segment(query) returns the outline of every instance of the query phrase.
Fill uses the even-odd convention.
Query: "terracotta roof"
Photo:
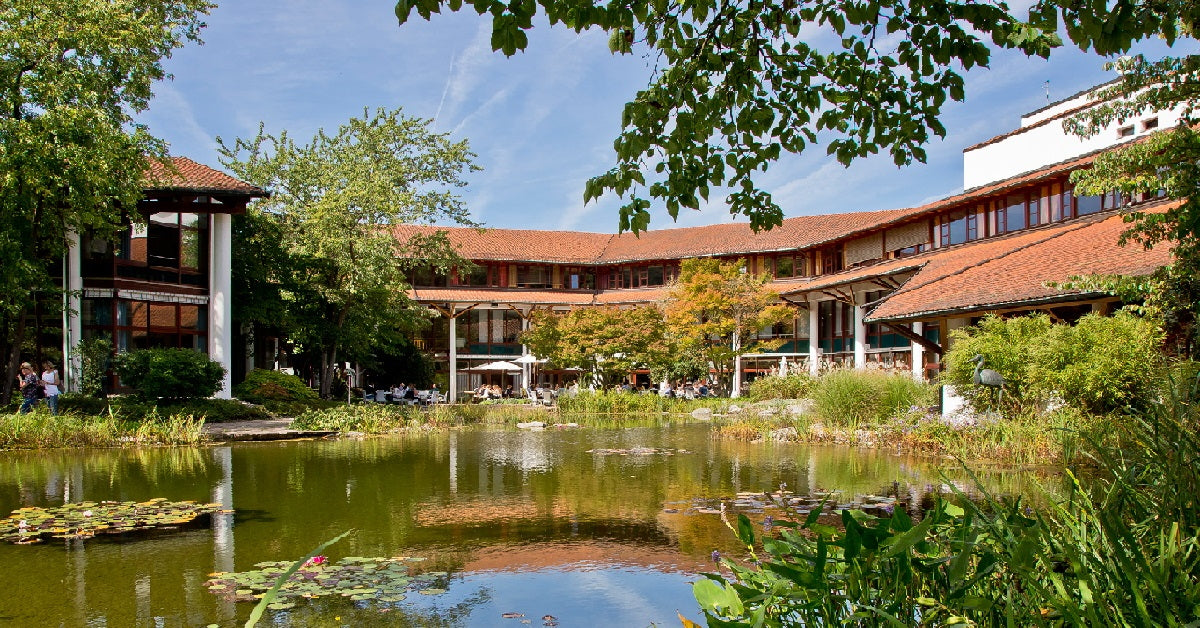
[[[441,227],[422,225],[396,225],[392,229],[397,238],[406,240],[413,235],[430,235],[439,231],[444,231],[463,257],[474,260],[592,264],[596,263],[612,235],[585,232],[500,229],[478,229],[466,227]]]
[[[446,288],[418,288],[410,290],[409,296],[416,301],[431,303],[489,303],[551,305],[589,305],[594,303],[594,293],[587,291],[551,290],[509,288],[486,288],[448,287]]]
[[[597,294],[594,302],[599,305],[644,304],[659,302],[667,299],[670,287],[660,287],[636,289],[617,289],[604,291]]]
[[[152,159],[147,174],[147,182],[146,186],[148,190],[182,190],[202,192],[218,192],[228,194],[232,193],[254,197],[265,197],[269,194],[263,189],[201,164],[184,157],[172,157],[171,161],[174,167],[174,171],[161,162]]]
[[[867,316],[867,321],[904,320],[963,312],[1068,300],[1081,295],[1079,291],[1066,291],[1049,288],[1045,283],[1066,281],[1071,276],[1098,274],[1145,275],[1170,262],[1170,253],[1164,246],[1148,251],[1136,244],[1117,246],[1118,237],[1128,228],[1120,215],[1107,214],[1046,229],[1040,229],[993,241],[983,241],[933,253],[923,268],[900,289],[888,297]],[[1164,210],[1180,203],[1174,200],[1147,210]]]
[[[613,237],[598,263],[612,263],[650,260],[670,260],[683,258],[728,255],[746,255],[758,253],[791,250],[816,246],[871,229],[908,214],[908,209],[842,213],[793,217],[785,219],[782,225],[767,231],[755,233],[747,223],[728,223],[707,226],[654,230],[638,234],[624,233]]]

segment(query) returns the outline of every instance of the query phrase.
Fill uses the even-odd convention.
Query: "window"
[[[908,257],[928,250],[929,246],[928,244],[920,244],[896,250],[891,252],[891,258],[899,258]]]
[[[1118,128],[1117,133],[1118,138],[1124,138],[1133,136],[1135,132],[1134,125],[1129,125]]]
[[[580,267],[566,267],[563,271],[563,287],[567,289],[576,290],[594,290],[595,280],[594,272],[590,269],[584,269]]]
[[[823,274],[829,274],[838,272],[843,269],[843,258],[841,245],[830,249],[821,250],[821,265]]]
[[[1153,118],[1147,119],[1142,122],[1142,131],[1148,131],[1159,128],[1159,120],[1157,116]]]
[[[795,269],[795,262],[792,256],[789,255],[785,256],[781,256],[775,259],[774,276],[778,278],[787,278],[796,276]]]
[[[465,273],[460,271],[459,276],[459,284],[469,286],[485,286],[492,285],[489,280],[491,268],[484,264],[477,264]]]
[[[975,212],[959,211],[939,217],[939,240],[940,246],[948,246],[978,239],[978,222]]]
[[[540,265],[517,265],[517,287],[528,288],[550,288],[550,270],[548,266]]]

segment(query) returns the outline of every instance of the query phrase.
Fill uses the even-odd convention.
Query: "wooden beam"
[[[942,346],[912,331],[911,327],[899,323],[883,322],[881,324],[890,328],[903,337],[922,346],[926,349],[935,353],[940,356],[943,352]]]

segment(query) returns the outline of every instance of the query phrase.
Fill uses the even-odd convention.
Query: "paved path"
[[[213,441],[260,441],[320,437],[336,434],[336,431],[304,431],[291,429],[292,418],[240,421],[236,421],[217,423],[205,423],[204,432]]]

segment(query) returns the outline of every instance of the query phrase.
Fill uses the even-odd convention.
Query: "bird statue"
[[[983,355],[976,355],[971,361],[975,363],[975,367],[972,377],[972,383],[978,385],[995,388],[1002,388],[1005,383],[1003,376],[993,369],[983,369],[985,359]]]
[[[985,360],[984,355],[977,355],[971,360],[975,365],[971,380],[973,384],[996,389],[997,391],[997,403],[1001,403],[1005,381],[1002,375],[995,370],[983,368]]]

